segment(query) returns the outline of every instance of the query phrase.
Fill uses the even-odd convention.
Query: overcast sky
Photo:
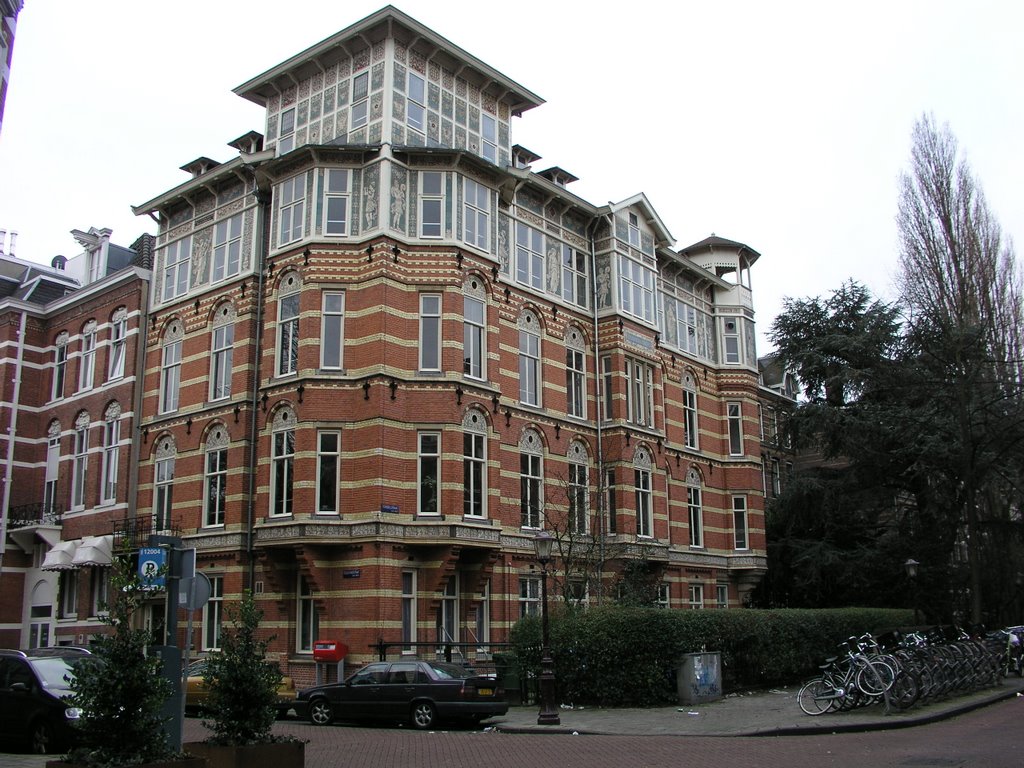
[[[494,4],[456,0],[400,0],[395,6],[547,100],[512,123],[512,140],[542,156],[534,170],[557,165],[579,177],[570,190],[597,205],[644,191],[681,248],[714,234],[745,243],[762,254],[752,273],[759,332],[764,333],[785,298],[824,295],[850,276],[889,299],[898,250],[894,221],[899,173],[908,166],[912,123],[928,111],[955,133],[1006,233],[1024,241],[1024,2],[952,2],[712,2],[644,0],[613,4],[544,0]],[[236,152],[225,143],[264,124],[261,109],[233,94],[231,89],[382,7],[367,0],[214,0],[202,3],[158,3],[135,0],[27,0],[18,22],[10,86],[0,139],[0,229],[18,231],[17,256],[39,262],[80,252],[69,230],[109,227],[121,246],[156,228],[150,218],[133,216],[131,208],[188,179],[180,166],[202,155],[226,162]]]

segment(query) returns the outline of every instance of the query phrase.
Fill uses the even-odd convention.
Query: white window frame
[[[627,415],[628,421],[636,425],[654,429],[654,385],[655,373],[653,365],[631,358],[626,358],[626,375],[628,383],[627,392]]]
[[[55,347],[54,356],[54,373],[51,391],[51,400],[56,400],[63,399],[66,383],[66,379],[68,355],[68,344],[65,340],[63,343],[58,342]]]
[[[296,119],[296,111],[295,107],[291,107],[281,112],[279,123],[280,127],[279,137],[277,143],[277,153],[279,156],[290,152],[294,147]]]
[[[520,528],[534,530],[541,528],[544,516],[543,487],[543,458],[541,454],[522,450],[520,454]]]
[[[571,461],[568,465],[567,500],[568,530],[570,534],[584,535],[589,533],[590,512],[589,507],[589,487],[588,468],[586,464]]]
[[[73,462],[72,495],[72,509],[83,509],[86,504],[86,497],[88,466],[89,436],[89,423],[76,425]]]
[[[541,594],[541,585],[539,577],[527,576],[521,576],[519,579],[519,615],[521,619],[530,616],[539,616],[541,608],[540,604]]]
[[[464,205],[464,242],[485,252],[489,252],[490,234],[491,190],[473,179],[464,178],[463,183]]]
[[[417,433],[417,515],[434,517],[441,515],[441,433],[434,431],[425,431]]]
[[[100,500],[100,504],[111,504],[116,502],[119,462],[120,440],[120,417],[108,419],[104,423],[104,438]]]
[[[311,654],[313,650],[313,645],[318,638],[319,630],[319,614],[317,610],[315,594],[304,577],[299,573],[296,591],[297,602],[296,639],[296,652],[303,654]]]
[[[179,339],[172,341],[166,341],[162,347],[160,403],[160,413],[169,413],[177,411],[179,406],[181,364],[183,340]]]
[[[744,456],[743,422],[742,405],[739,401],[728,401],[726,404],[727,411],[729,455],[733,457]]]
[[[90,617],[99,617],[108,614],[107,607],[109,603],[109,583],[111,570],[109,566],[92,566],[90,577]]]
[[[602,390],[602,420],[609,421],[613,418],[614,382],[614,369],[611,355],[605,355],[600,357],[601,368]]]
[[[728,586],[727,584],[716,584],[716,602],[719,609],[728,609],[729,605]]]
[[[344,343],[345,291],[323,291],[322,296],[321,333],[320,347],[321,351],[321,368],[327,370],[342,370],[344,366]]]
[[[341,432],[337,430],[318,430],[317,435],[317,500],[316,514],[321,515],[337,515],[340,511],[340,474],[341,452]]]
[[[300,335],[301,297],[301,291],[298,287],[279,296],[278,303],[277,334],[277,357],[276,376],[281,377],[294,375],[298,372]]]
[[[544,237],[543,232],[524,223],[516,222],[516,281],[537,290],[543,290],[545,277]]]
[[[226,510],[228,470],[228,449],[224,445],[206,449],[204,460],[205,467],[204,480],[204,528],[221,527],[225,525],[226,519]]]
[[[450,576],[446,581],[444,586],[440,591],[440,604],[437,609],[435,626],[436,636],[436,641],[440,643],[457,642],[461,641],[460,607],[460,591],[458,573]]]
[[[158,531],[170,530],[173,510],[173,492],[176,456],[169,456],[156,460],[154,467],[154,485],[153,528]]]
[[[641,248],[641,231],[639,225],[639,217],[631,211],[628,215],[627,230],[628,228],[628,242],[630,246],[639,249]]]
[[[481,112],[480,119],[480,131],[481,143],[480,148],[481,156],[492,163],[497,164],[498,136],[498,125],[496,117],[485,112]]]
[[[230,322],[213,328],[211,335],[211,353],[210,400],[214,401],[230,397],[232,380],[233,364],[234,324]]]
[[[638,467],[634,467],[634,486],[636,506],[637,526],[637,537],[653,538],[653,501],[652,474],[650,470]]]
[[[463,434],[463,513],[466,518],[485,519],[487,514],[487,475],[486,434],[467,430]]]
[[[351,108],[349,126],[351,131],[366,125],[369,121],[369,106],[370,74],[367,69],[353,76],[351,83]]]
[[[242,213],[235,215],[217,222],[214,227],[211,283],[216,283],[238,275],[240,271],[243,219]]]
[[[61,571],[59,577],[60,605],[60,618],[70,618],[77,617],[78,607],[79,571],[72,569]]]
[[[562,273],[562,299],[585,309],[589,306],[589,274],[587,256],[584,252],[563,243],[561,247]]]
[[[584,351],[570,347],[566,347],[566,383],[567,415],[577,418],[585,419],[587,411],[586,374],[586,356]]]
[[[689,609],[698,610],[704,609],[705,605],[704,594],[704,584],[692,583],[689,586]]]
[[[273,430],[272,436],[271,485],[271,502],[269,516],[275,518],[289,517],[293,514],[295,475],[294,469],[295,453],[295,429],[290,427]]]
[[[484,380],[486,376],[486,302],[471,296],[464,296],[463,373],[465,377],[477,380]]]
[[[698,485],[690,484],[687,488],[687,502],[690,538],[689,547],[704,549],[704,541],[702,495],[702,490]]]
[[[693,450],[699,450],[699,415],[697,391],[684,386],[682,392],[684,423],[684,447]]]
[[[402,654],[416,654],[416,648],[413,644],[417,641],[418,608],[417,601],[417,572],[413,570],[403,570],[401,576],[401,599],[402,603],[401,624]]]
[[[630,258],[623,254],[619,254],[620,306],[622,311],[649,323],[653,323],[655,316],[655,273],[641,262]]]
[[[740,323],[739,318],[733,317],[723,318],[723,360],[726,365],[738,365],[742,363],[742,357],[739,332]]]
[[[519,331],[519,400],[521,404],[534,407],[541,407],[541,339],[539,334],[522,328]]]
[[[277,185],[275,189],[275,195],[277,200],[278,222],[278,246],[284,246],[303,239],[305,231],[305,205],[307,178],[307,173],[303,172]]]
[[[419,196],[419,237],[425,239],[439,239],[443,237],[445,230],[445,173],[438,171],[422,171],[418,174]],[[436,180],[436,189],[434,184]]]
[[[347,169],[326,169],[324,181],[323,206],[323,232],[326,237],[347,237],[349,233],[348,222],[351,211],[351,171]],[[343,211],[331,210],[336,205],[340,205]],[[337,218],[340,212],[342,218]]]
[[[747,505],[747,500],[745,496],[732,496],[732,503],[733,524],[734,536],[734,550],[749,550],[748,510]]]
[[[419,371],[439,372],[441,368],[442,356],[442,321],[443,303],[441,294],[433,293],[422,293],[419,298],[420,313],[419,324]]]
[[[112,322],[110,332],[111,336],[108,371],[108,381],[122,378],[124,374],[125,359],[126,351],[127,317],[120,317]]]
[[[79,391],[91,390],[94,386],[97,334],[95,327],[90,323],[89,329],[83,331],[81,339],[81,347],[79,371]]]
[[[408,75],[406,122],[409,128],[424,136],[426,129],[426,111],[427,85],[424,77],[415,72],[409,70]]]
[[[210,596],[203,608],[202,623],[203,651],[215,651],[220,649],[224,619],[224,577],[220,575],[208,575],[211,589]]]
[[[57,501],[57,489],[59,474],[61,440],[59,434],[48,437],[47,450],[47,456],[44,486],[44,515],[54,514]]]
[[[188,293],[190,286],[191,236],[187,236],[165,246],[163,257],[164,268],[163,272],[162,301],[167,302],[183,296]]]

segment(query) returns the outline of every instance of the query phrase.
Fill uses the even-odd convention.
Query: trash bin
[[[522,681],[518,662],[515,655],[495,653],[493,657],[497,677],[505,691],[508,702],[512,706],[523,704],[522,687]]]
[[[721,652],[701,652],[685,654],[679,666],[677,674],[677,690],[680,704],[689,705],[700,704],[718,700],[722,695],[721,670]]]

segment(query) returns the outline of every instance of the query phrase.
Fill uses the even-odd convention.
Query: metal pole
[[[547,583],[547,570],[546,563],[542,563],[542,651],[540,685],[541,702],[542,706],[537,721],[538,725],[560,725],[560,717],[555,704],[555,680],[554,665],[549,642],[549,629]]]

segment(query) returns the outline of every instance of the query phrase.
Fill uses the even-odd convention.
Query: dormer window
[[[278,154],[280,155],[291,151],[294,147],[295,113],[295,108],[290,108],[281,113],[281,124],[280,137],[278,143]]]
[[[629,213],[628,228],[628,238],[630,246],[637,248],[640,248],[641,244],[641,240],[638,216],[634,213]]]
[[[366,125],[368,121],[368,98],[369,76],[367,71],[353,77],[352,84],[352,101],[350,127],[353,129]]]

